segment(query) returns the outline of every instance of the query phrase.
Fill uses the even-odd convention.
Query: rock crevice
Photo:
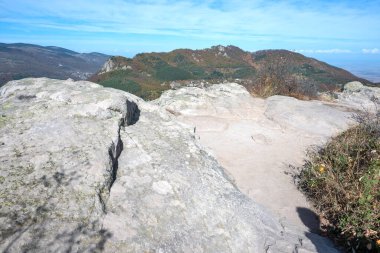
[[[108,149],[108,152],[111,164],[110,170],[107,170],[109,173],[108,179],[104,187],[107,189],[100,189],[99,194],[98,192],[99,200],[102,205],[102,209],[105,214],[107,213],[107,201],[109,197],[112,187],[117,178],[117,175],[119,164],[118,160],[123,150],[124,145],[120,133],[122,129],[128,126],[135,124],[139,120],[140,112],[137,104],[132,101],[126,100],[124,110],[120,111],[122,117],[118,123],[117,134],[117,138],[113,141]],[[108,192],[107,193],[106,200],[104,197],[104,191]]]

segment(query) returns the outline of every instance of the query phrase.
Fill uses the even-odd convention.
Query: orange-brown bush
[[[273,63],[259,71],[258,76],[254,83],[250,89],[251,94],[264,98],[275,95],[281,95],[294,97],[298,99],[307,100],[317,97],[317,93],[315,85],[312,81],[308,81],[307,83],[300,78],[297,78],[297,74],[291,74],[292,72],[285,64],[281,63]]]
[[[380,252],[379,240],[380,236],[380,118],[379,111],[376,115],[365,113],[357,117],[359,125],[348,130],[333,139],[322,149],[310,152],[309,159],[303,167],[299,176],[298,186],[308,197],[328,222],[324,227],[328,234],[343,245],[351,252]]]

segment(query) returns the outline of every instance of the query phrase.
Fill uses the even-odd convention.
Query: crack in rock
[[[115,141],[113,141],[108,149],[108,153],[111,161],[111,167],[109,171],[107,168],[107,173],[110,173],[105,183],[98,193],[99,200],[102,207],[103,213],[107,213],[107,208],[106,204],[110,194],[112,186],[116,180],[117,176],[118,166],[118,159],[123,150],[123,143],[120,136],[120,132],[123,127],[132,125],[136,123],[139,119],[140,111],[136,103],[126,100],[125,106],[126,110],[117,110],[124,116],[120,120],[118,124],[117,137]]]

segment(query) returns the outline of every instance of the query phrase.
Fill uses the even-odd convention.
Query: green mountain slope
[[[272,50],[258,51],[253,53],[244,51],[234,46],[215,46],[208,49],[199,50],[179,49],[166,53],[146,53],[138,54],[134,58],[112,57],[96,75],[92,76],[90,80],[108,87],[113,87],[131,92],[146,99],[156,99],[162,91],[170,88],[169,84],[174,81],[186,84],[194,80],[214,83],[226,80],[239,82],[246,86],[250,91],[261,85],[269,83],[275,86],[274,94],[282,94],[286,90],[293,91],[297,86],[297,91],[306,95],[311,95],[319,91],[335,90],[340,88],[340,84],[355,80],[370,84],[369,81],[359,78],[344,70],[327,64],[312,58],[306,57],[300,54],[284,50]],[[284,90],[282,86],[287,86]]]

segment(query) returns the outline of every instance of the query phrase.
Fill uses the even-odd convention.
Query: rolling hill
[[[306,57],[298,53],[285,50],[266,50],[254,52],[248,52],[234,46],[225,47],[220,45],[201,50],[179,49],[166,53],[141,53],[132,58],[127,58],[119,56],[111,57],[99,72],[90,78],[90,80],[108,87],[113,87],[133,93],[146,99],[155,99],[165,90],[176,84],[188,85],[193,82],[215,83],[226,80],[239,82],[244,85],[250,90],[254,90],[257,86],[270,83],[276,86],[285,86],[289,93],[298,92],[308,95],[314,94],[318,91],[336,90],[341,88],[341,84],[355,80],[370,84],[371,82],[355,76],[349,72],[312,58]],[[286,93],[281,87],[281,90],[272,91],[279,94]]]
[[[63,48],[50,46],[46,47],[36,45],[19,43],[9,44],[0,43],[0,86],[4,84],[10,80],[19,79],[27,77],[46,77],[60,79],[64,79],[71,78],[75,80],[81,80],[86,79],[98,71],[110,56],[98,53],[79,53],[69,50]]]

